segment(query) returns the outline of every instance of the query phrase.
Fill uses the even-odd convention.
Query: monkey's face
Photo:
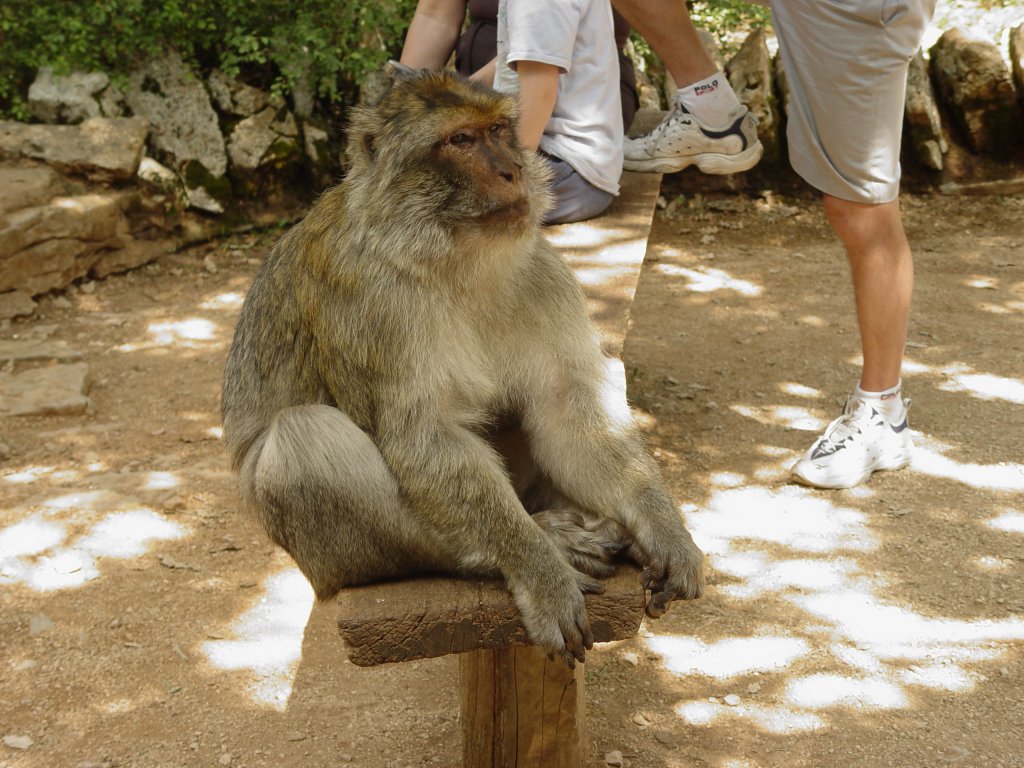
[[[450,202],[465,214],[465,222],[482,225],[514,222],[525,219],[530,212],[529,191],[525,181],[521,150],[516,142],[513,124],[509,118],[502,115],[493,120],[483,119],[453,121],[452,125],[443,131],[432,152],[438,174],[446,179],[450,186],[452,197]]]
[[[398,83],[376,108],[356,111],[350,123],[349,153],[353,162],[348,181],[361,189],[361,204],[394,212],[393,216],[420,221],[422,226],[439,226],[451,232],[468,228],[492,236],[519,237],[537,225],[550,205],[545,168],[533,152],[522,149],[516,138],[516,99],[448,72],[429,72]]]

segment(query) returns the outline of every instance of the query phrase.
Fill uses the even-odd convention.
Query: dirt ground
[[[634,640],[601,646],[587,657],[590,767],[605,766],[605,754],[618,750],[629,768],[1024,767],[1024,198],[905,197],[906,225],[916,253],[917,283],[905,378],[918,450],[913,466],[849,491],[823,492],[786,484],[786,468],[839,410],[856,377],[858,348],[845,261],[814,200],[710,195],[659,212],[637,294],[625,356],[632,398],[691,530],[709,556],[712,582],[706,597],[645,625]],[[329,605],[315,608],[303,578],[238,510],[234,482],[219,438],[219,377],[241,299],[275,231],[171,253],[152,266],[45,298],[34,318],[12,324],[2,338],[51,337],[81,351],[91,371],[93,411],[86,415],[0,419],[0,439],[11,449],[0,470],[0,768],[235,766],[449,767],[460,765],[456,658],[361,670],[346,661]]]

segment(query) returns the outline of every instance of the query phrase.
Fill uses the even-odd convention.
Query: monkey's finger
[[[641,582],[645,589],[656,590],[660,588],[659,585],[663,585],[667,576],[666,571],[666,566],[661,563],[652,563],[644,568],[641,575]]]
[[[666,612],[671,601],[672,597],[668,592],[657,592],[653,593],[645,608],[645,614],[651,618],[658,618]]]
[[[605,590],[605,586],[598,580],[581,572],[576,571],[575,575],[578,586],[581,592],[585,594],[602,594]]]
[[[583,628],[583,636],[582,640],[584,648],[588,650],[592,649],[594,645],[594,639],[592,631],[588,622]]]
[[[575,669],[576,663],[576,657],[567,649],[563,649],[561,654],[564,661],[569,669]]]

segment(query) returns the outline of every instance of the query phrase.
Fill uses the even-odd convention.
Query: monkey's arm
[[[548,650],[561,653],[572,667],[573,658],[583,661],[585,649],[592,647],[593,641],[581,592],[601,590],[599,583],[573,569],[528,515],[515,494],[498,457],[484,440],[462,427],[433,418],[387,409],[377,438],[382,455],[396,477],[412,511],[437,532],[450,548],[448,553],[464,573],[481,573],[498,569],[504,577],[533,640]]]
[[[631,420],[627,404],[614,369],[595,360],[577,359],[576,365],[567,365],[555,374],[556,380],[542,387],[531,397],[523,420],[537,464],[553,480],[558,489],[576,503],[620,522],[632,534],[644,571],[644,586],[652,591],[646,612],[654,618],[662,614],[672,600],[699,598],[704,586],[703,556],[686,529],[653,459],[648,455]]]

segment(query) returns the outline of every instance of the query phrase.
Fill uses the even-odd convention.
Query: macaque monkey
[[[703,591],[702,559],[634,426],[620,386],[611,380],[580,289],[571,271],[540,234],[539,223],[551,202],[541,162],[516,142],[514,99],[451,74],[435,72],[400,81],[376,108],[357,111],[350,122],[350,170],[344,182],[322,195],[304,220],[275,243],[244,301],[225,371],[222,410],[224,437],[240,480],[241,502],[292,557],[323,600],[344,586],[427,572],[503,577],[533,641],[572,665],[593,645],[582,594],[598,590],[610,557],[623,548],[643,566],[649,616],[660,616],[672,600],[697,598]]]

